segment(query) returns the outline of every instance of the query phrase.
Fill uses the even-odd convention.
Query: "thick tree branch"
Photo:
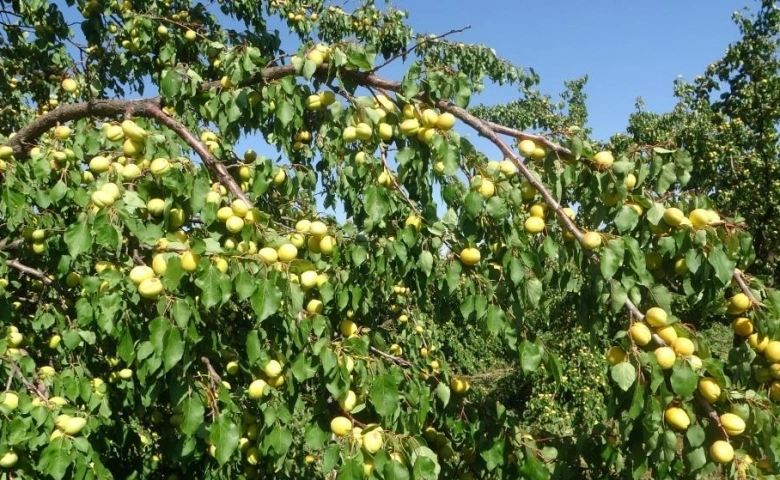
[[[46,132],[61,123],[92,117],[97,118],[107,118],[123,116],[150,116],[149,106],[162,107],[162,98],[158,96],[150,98],[133,100],[95,100],[81,103],[63,104],[36,119],[18,131],[7,143],[14,151],[14,156],[19,159],[27,158],[27,153],[33,142]],[[250,86],[275,80],[295,74],[295,69],[292,65],[265,68],[242,83],[240,86]],[[203,83],[200,90],[207,91],[212,88],[220,87],[220,81]]]
[[[147,104],[160,102],[159,96],[151,99],[129,100],[98,100],[82,103],[64,104],[39,117],[18,131],[14,137],[6,143],[14,150],[14,156],[18,159],[27,159],[28,152],[34,142],[46,132],[61,123],[92,117],[102,118],[115,117],[126,114],[133,115],[138,111],[144,110]]]
[[[17,248],[24,243],[24,239],[20,238],[11,241],[7,238],[0,241],[0,251],[6,251],[13,250]]]

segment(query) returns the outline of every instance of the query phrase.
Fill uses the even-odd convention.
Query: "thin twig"
[[[42,392],[33,384],[26,378],[19,368],[15,361],[5,357],[0,356],[0,360],[4,361],[10,365],[13,373],[17,376],[25,387],[29,390],[33,391],[42,399],[47,401],[49,396]]]
[[[384,352],[374,347],[370,347],[370,350],[375,353],[396,363],[403,366],[408,367],[413,365],[408,361],[401,358]]]
[[[459,29],[454,29],[440,35],[433,37],[427,37],[421,41],[416,43],[405,51],[393,56],[386,61],[370,70],[369,73],[374,73],[391,63],[399,58],[404,58],[412,53],[422,45],[437,40],[441,39],[456,33],[460,33],[471,28],[472,26],[468,25]]]
[[[732,276],[737,282],[741,289],[750,300],[752,304],[756,305],[763,306],[763,305],[754,295],[752,291],[747,284],[743,273],[739,269],[735,269]]]

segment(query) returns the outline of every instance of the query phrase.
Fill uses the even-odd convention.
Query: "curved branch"
[[[559,219],[578,241],[582,241],[583,234],[577,226],[563,210],[563,208],[544,185],[517,156],[514,152],[497,134],[488,123],[471,114],[464,109],[451,104],[448,102],[441,101],[436,105],[441,109],[449,112],[477,131],[481,135],[496,145],[505,157],[513,162],[529,183],[534,186],[543,198],[546,204],[555,211]]]
[[[31,141],[59,123],[92,116],[112,117],[124,114],[152,117],[177,132],[201,157],[206,165],[235,196],[252,205],[222,164],[181,124],[163,113],[160,108],[162,101],[160,96],[148,99],[134,100],[102,100],[63,105],[40,117],[20,130],[7,144],[14,149],[14,155],[23,158],[26,153],[24,148]],[[506,158],[511,160],[531,185],[535,187],[549,207],[554,209],[561,223],[579,242],[583,235],[578,227],[564,212],[562,207],[541,181],[537,179],[513,151],[497,134],[501,134],[520,139],[529,139],[539,143],[560,156],[572,158],[571,151],[549,140],[544,136],[531,134],[480,119],[466,110],[447,101],[440,101],[436,104],[441,110],[449,112],[477,131],[481,135],[496,145]],[[371,73],[342,69],[340,75],[364,85],[399,93],[403,91],[401,82],[389,80]],[[297,73],[293,65],[266,67],[238,85],[245,87],[280,79]],[[733,275],[742,289],[755,304],[760,304],[747,286],[740,271],[735,270]],[[641,319],[645,317],[629,298],[624,303],[634,317]],[[220,86],[219,80],[201,84],[201,92]],[[327,77],[329,67],[327,63],[319,67],[316,73],[319,78]],[[599,261],[594,254],[590,260]]]
[[[33,141],[37,139],[47,131],[62,123],[90,117],[114,117],[126,114],[132,115],[145,109],[147,105],[160,102],[159,96],[151,99],[129,100],[97,100],[80,103],[64,104],[39,117],[18,131],[6,144],[14,150],[14,156],[18,159],[26,159],[27,151]]]
[[[206,166],[217,178],[220,184],[224,185],[233,196],[242,200],[251,207],[252,203],[237,183],[229,173],[225,165],[218,160],[199,139],[194,136],[184,125],[173,118],[164,113],[158,105],[148,104],[143,112],[160,123],[166,126],[172,130],[183,139],[188,146],[200,156]]]
[[[15,158],[25,159],[27,155],[26,147],[46,132],[60,123],[68,122],[90,117],[98,117],[107,118],[121,116],[149,116],[149,107],[161,108],[163,101],[161,97],[156,96],[150,98],[131,100],[94,100],[85,102],[69,104],[63,104],[36,119],[18,131],[6,144],[13,149]],[[250,86],[279,79],[296,73],[295,67],[290,65],[265,68],[240,84],[240,86]],[[220,87],[220,81],[205,82],[200,86],[200,91],[207,91],[212,88]],[[323,65],[322,71],[326,71]]]

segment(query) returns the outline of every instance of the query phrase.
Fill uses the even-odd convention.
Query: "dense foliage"
[[[780,197],[780,172],[778,168],[778,127],[780,119],[780,78],[777,73],[780,66],[780,11],[773,1],[763,1],[755,15],[733,14],[742,38],[728,47],[722,59],[711,64],[691,83],[678,79],[674,91],[679,104],[667,114],[657,114],[641,109],[630,118],[628,130],[631,142],[672,145],[686,148],[696,159],[687,189],[711,195],[725,213],[744,219],[755,238],[756,260],[751,269],[754,273],[768,275],[773,283],[778,281],[778,241],[780,237],[777,208]]]
[[[696,145],[670,140],[661,127],[603,145],[587,137],[584,79],[570,82],[559,103],[534,90],[539,78],[501,59],[491,48],[411,32],[404,12],[365,1],[350,11],[320,2],[238,0],[213,3],[178,1],[0,2],[0,97],[0,319],[4,320],[0,344],[0,478],[388,478],[674,478],[770,476],[780,462],[780,438],[775,420],[780,399],[780,293],[748,274],[757,252],[736,206],[721,212],[708,196],[687,186],[707,184]],[[523,98],[508,105],[468,108],[473,94],[489,84],[515,86]],[[484,136],[504,157],[489,159],[466,134]],[[731,323],[732,343],[698,334]],[[401,79],[383,78],[384,66],[407,60]],[[236,151],[235,143],[248,137],[267,155]]]

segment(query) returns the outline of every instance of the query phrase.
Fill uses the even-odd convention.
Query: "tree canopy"
[[[736,17],[744,37],[692,85],[677,83],[680,107],[663,116],[640,111],[630,119],[627,134],[602,142],[589,137],[585,77],[568,82],[559,102],[538,91],[538,76],[504,60],[491,47],[457,42],[458,31],[432,35],[412,32],[405,12],[368,0],[347,7],[320,1],[8,1],[0,0],[0,179],[0,373],[0,478],[337,478],[742,478],[773,475],[780,461],[777,415],[780,398],[780,294],[772,286],[776,149],[777,10],[767,1],[751,17]],[[472,96],[487,86],[517,89],[519,100],[505,105],[472,105]],[[483,136],[502,156],[490,159],[470,139]],[[405,61],[401,78],[385,77],[386,66]],[[238,152],[235,144],[250,138],[258,148]],[[717,102],[711,95],[729,85]]]

